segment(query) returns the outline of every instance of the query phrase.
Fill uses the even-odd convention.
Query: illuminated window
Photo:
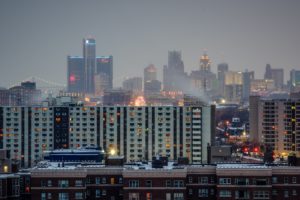
[[[115,184],[115,179],[113,178],[110,179],[110,184]]]
[[[146,193],[146,200],[152,200],[152,193]]]
[[[8,173],[8,166],[6,164],[3,168],[4,173]]]

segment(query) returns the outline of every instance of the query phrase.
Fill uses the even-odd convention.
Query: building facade
[[[72,56],[68,56],[67,58],[68,72],[68,92],[73,93],[83,93],[84,91],[84,85],[85,75],[84,68],[84,61],[83,57]]]
[[[168,156],[170,160],[177,160],[178,157],[188,157],[191,163],[205,163],[207,160],[207,144],[212,142],[214,130],[213,124],[214,114],[214,109],[210,106],[143,106],[139,107],[123,106],[104,106],[100,107],[96,106],[92,107],[78,106],[61,106],[59,107],[51,106],[49,107],[0,107],[1,122],[0,127],[2,131],[0,139],[1,147],[8,150],[9,159],[20,161],[22,166],[31,166],[43,159],[43,151],[65,148],[73,148],[89,146],[98,146],[103,148],[107,152],[115,151],[117,155],[124,156],[127,162],[134,161],[151,160],[154,155]]]
[[[251,136],[254,140],[272,148],[276,156],[286,156],[293,151],[299,158],[300,154],[300,99],[276,99],[270,100],[257,97],[250,101],[250,132]],[[256,110],[254,107],[257,105]],[[254,127],[257,125],[257,128]]]
[[[0,106],[28,106],[39,105],[41,102],[41,90],[37,89],[36,86],[36,82],[27,81],[26,82],[22,82],[21,85],[12,87],[8,89],[2,88],[0,88]]]
[[[172,167],[168,167],[161,169],[150,168],[142,169],[137,166],[103,166],[53,167],[36,168],[31,170],[31,189],[32,199],[65,199],[97,199],[102,200],[106,199],[125,200],[150,200],[154,199],[169,200],[192,200],[196,199],[211,200],[224,200],[242,199],[257,200],[282,200],[280,199],[294,200],[298,199],[300,189],[299,185],[300,175],[300,167],[276,166],[271,167],[262,165],[224,164],[215,166],[193,166],[195,165]]]

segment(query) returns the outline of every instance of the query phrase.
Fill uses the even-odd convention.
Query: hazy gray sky
[[[242,70],[247,69],[256,71],[256,76],[261,79],[266,63],[270,63],[274,68],[285,68],[286,79],[291,68],[300,69],[300,0],[169,0],[102,0],[95,1],[89,0],[23,0],[0,0],[0,86],[7,86],[31,76],[36,76],[59,83],[66,83],[66,55],[82,55],[82,37],[93,36],[97,41],[97,55],[114,55],[114,84],[119,86],[125,77],[142,76],[143,68],[152,63],[158,67],[161,78],[162,76],[162,66],[167,63],[167,50],[181,50],[186,72],[198,69],[200,56],[205,48],[213,63],[212,70],[216,71],[217,64],[221,62],[227,62],[231,70]]]

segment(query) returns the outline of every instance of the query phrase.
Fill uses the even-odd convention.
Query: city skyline
[[[228,63],[231,70],[255,70],[257,78],[261,78],[267,63],[271,64],[272,68],[285,68],[285,83],[291,69],[297,69],[300,49],[298,37],[300,28],[296,25],[300,15],[297,11],[300,6],[300,2],[291,0],[287,2],[277,1],[268,2],[254,1],[249,2],[232,0],[224,2],[216,1],[182,2],[178,1],[152,2],[143,2],[129,1],[123,2],[89,1],[89,10],[80,15],[77,14],[85,7],[84,2],[66,0],[60,3],[31,1],[24,2],[10,1],[1,1],[0,6],[0,23],[1,27],[0,38],[1,45],[0,47],[1,87],[8,87],[17,82],[31,76],[38,76],[54,82],[66,84],[67,64],[67,55],[81,55],[80,40],[91,35],[97,40],[97,55],[114,55],[114,85],[120,86],[125,77],[142,76],[144,68],[152,63],[158,68],[158,79],[162,80],[163,65],[167,64],[167,55],[169,50],[181,50],[186,72],[190,72],[199,68],[199,60],[205,49],[212,60],[212,71],[216,72],[217,64],[224,62]]]

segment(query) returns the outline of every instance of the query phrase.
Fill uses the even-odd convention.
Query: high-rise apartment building
[[[251,97],[250,104],[250,131],[251,139],[255,141],[261,142],[263,144],[272,148],[277,156],[287,156],[291,152],[295,152],[299,157],[300,155],[300,100],[299,98],[283,99],[264,99],[257,97]]]
[[[151,160],[153,156],[159,155],[164,156],[168,156],[170,160],[177,160],[178,157],[188,157],[190,162],[197,163],[207,162],[207,144],[212,143],[214,129],[213,125],[214,113],[214,109],[210,106],[143,106],[139,107],[123,106],[105,106],[101,107],[69,106],[50,106],[48,107],[0,107],[0,128],[1,132],[0,143],[2,148],[8,150],[9,158],[21,161],[22,166],[28,166],[33,165],[42,159],[43,151],[64,148],[73,148],[89,146],[100,146],[107,152],[115,151],[117,155],[124,156],[126,161],[134,161]]]

